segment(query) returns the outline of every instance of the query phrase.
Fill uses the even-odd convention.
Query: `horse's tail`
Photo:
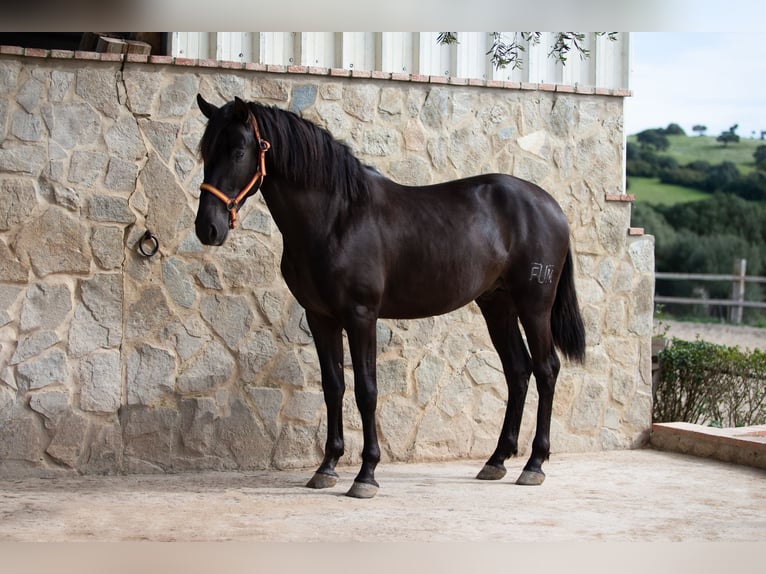
[[[574,272],[571,251],[569,248],[559,281],[551,315],[551,327],[553,340],[557,348],[569,359],[584,364],[585,356],[585,331],[578,303],[574,280]]]

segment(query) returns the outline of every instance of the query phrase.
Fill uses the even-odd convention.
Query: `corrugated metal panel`
[[[571,50],[565,66],[548,56],[556,39],[554,33],[542,33],[539,43],[525,42],[513,32],[503,33],[505,39],[511,41],[514,37],[526,48],[522,53],[523,65],[519,68],[494,69],[487,54],[493,41],[487,32],[458,32],[458,44],[449,46],[438,45],[436,32],[338,32],[230,32],[208,33],[177,32],[172,34],[172,56],[193,58],[213,58],[236,61],[256,61],[264,64],[312,66],[458,77],[591,86],[614,89],[628,89],[629,71],[629,33],[620,33],[616,42],[606,36],[587,33],[582,45],[590,51],[590,59],[581,59],[578,53]]]

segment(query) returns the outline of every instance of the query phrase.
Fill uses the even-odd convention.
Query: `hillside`
[[[726,146],[717,141],[715,136],[677,135],[666,136],[671,146],[667,150],[655,152],[657,156],[672,158],[678,165],[683,166],[693,162],[703,161],[715,166],[729,161],[734,164],[743,176],[755,171],[754,152],[759,146],[766,145],[766,141],[742,137],[738,143],[731,143]],[[628,175],[628,191],[636,196],[637,202],[655,204],[670,204],[701,200],[710,197],[707,193],[687,187],[662,183],[657,177],[639,177]],[[628,144],[639,146],[636,133],[627,137]]]
[[[757,148],[766,145],[764,140],[744,139],[724,146],[713,137],[666,135],[670,147],[661,151],[642,150],[635,135],[629,137],[627,154],[628,192],[637,196],[631,215],[631,226],[643,228],[655,238],[655,265],[657,271],[681,273],[731,274],[735,261],[746,259],[748,276],[766,275],[766,171],[756,168],[754,154]],[[688,281],[663,279],[656,283],[657,294],[666,296],[723,299],[730,298],[732,286],[728,281]],[[670,316],[720,321],[729,315],[729,309],[720,305],[691,305],[667,304],[662,311]],[[756,326],[766,326],[766,312],[748,307],[744,313],[744,322]],[[764,288],[759,284],[747,284],[745,299],[755,301],[764,301]]]

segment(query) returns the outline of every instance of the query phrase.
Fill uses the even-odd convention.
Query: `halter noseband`
[[[201,183],[200,190],[207,191],[224,203],[229,213],[229,229],[235,229],[237,218],[237,213],[241,202],[246,198],[253,187],[258,182],[257,192],[260,188],[266,176],[265,159],[265,152],[270,149],[270,143],[260,137],[257,121],[254,115],[250,112],[250,117],[257,144],[259,149],[259,157],[258,166],[255,173],[251,179],[235,198],[231,199],[215,187],[208,183]]]

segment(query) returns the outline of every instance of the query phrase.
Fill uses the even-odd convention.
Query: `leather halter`
[[[231,198],[209,183],[201,183],[200,190],[207,191],[224,203],[229,213],[229,229],[235,229],[237,218],[237,213],[241,203],[248,195],[257,182],[256,192],[259,190],[266,176],[265,159],[265,152],[270,149],[270,143],[260,137],[260,133],[256,119],[254,115],[250,113],[250,117],[257,144],[259,149],[259,155],[258,166],[254,175],[246,185],[235,198]]]

